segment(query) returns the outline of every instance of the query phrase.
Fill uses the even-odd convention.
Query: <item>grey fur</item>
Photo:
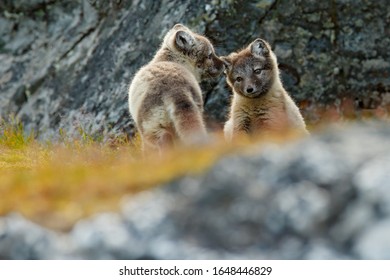
[[[161,153],[164,148],[178,143],[188,145],[205,141],[207,134],[203,119],[203,104],[201,90],[198,84],[203,78],[219,76],[224,69],[223,62],[216,56],[212,45],[207,38],[193,32],[183,25],[177,24],[167,33],[161,47],[151,61],[137,72],[129,87],[129,109],[142,139],[143,150],[149,152],[157,151]]]
[[[233,92],[233,96],[229,120],[225,123],[224,131],[226,139],[230,140],[234,137],[240,134],[250,134],[274,132],[279,132],[291,129],[295,129],[307,134],[304,120],[297,106],[288,94],[284,89],[280,80],[276,57],[268,43],[262,39],[257,39],[247,47],[237,53],[235,52],[223,58],[226,68],[225,74],[227,82]]]

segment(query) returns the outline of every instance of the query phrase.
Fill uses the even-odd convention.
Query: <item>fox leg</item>
[[[245,115],[241,114],[240,113],[241,117],[232,117],[225,123],[224,130],[225,139],[228,141],[231,141],[238,138],[249,135],[251,132],[251,121],[249,117]]]
[[[153,133],[149,133],[145,135],[142,136],[143,141],[142,142],[142,148],[144,155],[158,154],[161,156],[164,152],[165,151],[173,146],[173,138],[172,134],[168,131],[164,130],[160,130],[160,131]]]

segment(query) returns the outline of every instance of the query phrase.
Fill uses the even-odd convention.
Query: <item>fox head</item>
[[[225,72],[228,85],[239,95],[249,98],[257,98],[262,96],[269,92],[278,76],[278,71],[276,57],[272,51],[270,45],[264,40],[258,38],[249,45],[249,46],[237,53],[235,52],[227,56],[222,58],[225,64],[226,68]]]
[[[165,35],[164,44],[175,54],[175,58],[180,60],[180,62],[190,64],[201,79],[217,77],[224,71],[224,63],[215,53],[214,47],[207,38],[192,31],[182,24],[177,24]]]

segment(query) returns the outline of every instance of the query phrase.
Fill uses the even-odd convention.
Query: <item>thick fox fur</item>
[[[285,90],[280,79],[276,56],[267,42],[261,39],[257,39],[247,47],[237,53],[235,52],[223,58],[226,68],[225,72],[227,82],[233,92],[229,120],[225,123],[224,130],[225,138],[230,141],[236,136],[242,134],[250,134],[276,132],[281,132],[288,129],[295,129],[307,134],[307,132],[304,120],[298,108],[292,99]]]
[[[201,143],[207,139],[207,134],[203,118],[203,104],[202,95],[199,83],[203,79],[220,75],[224,69],[224,63],[215,54],[214,48],[207,38],[193,32],[182,24],[176,24],[166,35],[160,48],[151,61],[136,73],[129,87],[129,109],[142,139],[143,149],[149,151],[160,151],[166,147],[178,143],[186,145]]]

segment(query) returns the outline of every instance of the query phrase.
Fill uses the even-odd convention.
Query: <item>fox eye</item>
[[[208,56],[208,59],[212,59],[212,54],[211,52]]]
[[[259,69],[255,69],[254,72],[255,74],[259,74],[263,71],[262,70],[258,68]]]
[[[241,77],[236,77],[235,81],[236,79],[236,82],[240,82],[244,79]]]

